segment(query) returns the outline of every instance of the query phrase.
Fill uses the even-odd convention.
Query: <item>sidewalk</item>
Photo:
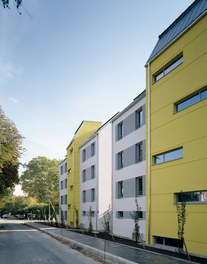
[[[82,252],[88,255],[97,257],[106,263],[111,264],[147,264],[188,264],[196,262],[192,262],[156,253],[141,249],[128,246],[114,242],[108,241],[94,237],[89,236],[82,234],[76,233],[63,228],[57,228],[44,225],[45,224],[30,222],[26,222],[25,224],[40,230],[45,233],[61,241],[61,242],[69,244],[72,248]]]

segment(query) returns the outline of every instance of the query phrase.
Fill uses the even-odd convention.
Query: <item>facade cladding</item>
[[[112,199],[113,213],[112,230],[114,234],[132,239],[134,232],[134,223],[132,219],[132,214],[136,209],[136,200],[140,208],[139,216],[140,218],[140,228],[141,238],[145,239],[146,206],[145,201],[145,177],[146,169],[145,164],[146,150],[146,142],[145,138],[146,134],[145,127],[145,92],[143,92],[126,108],[113,119],[113,141],[112,145],[113,157],[113,165],[112,180],[113,190]]]
[[[206,25],[207,15],[207,0],[197,0],[161,35],[146,66],[147,80],[147,132],[147,168],[148,172],[146,181],[147,189],[147,208],[151,209],[147,215],[147,243],[177,248],[178,229],[176,203],[186,201],[186,219],[183,249],[187,246],[188,252],[207,256],[207,179],[206,175],[207,167],[207,124],[206,120],[207,112],[206,88],[207,78],[205,71],[207,59],[207,29]]]

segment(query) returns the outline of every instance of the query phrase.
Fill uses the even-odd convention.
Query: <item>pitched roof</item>
[[[205,0],[195,0],[175,21],[160,35],[158,41],[153,50],[147,62],[151,61],[171,43],[185,31],[188,27],[192,26],[197,19],[199,19],[206,13],[207,9],[207,1]]]

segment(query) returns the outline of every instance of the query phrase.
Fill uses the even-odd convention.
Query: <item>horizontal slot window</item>
[[[203,191],[199,191],[189,192],[181,192],[176,194],[176,199],[177,203],[185,202],[188,203],[207,203],[207,190]]]
[[[194,94],[190,96],[185,99],[184,99],[178,103],[176,103],[176,112],[182,111],[183,110],[201,101],[205,99],[207,99],[207,88],[205,88],[203,89],[195,94]]]
[[[154,163],[157,164],[163,163],[179,159],[183,157],[183,148],[178,148],[180,149],[176,149],[160,154],[154,156]]]
[[[158,73],[154,75],[154,81],[156,82],[162,78],[173,70],[183,62],[183,55],[181,55],[175,59],[169,64],[168,64],[161,69]]]

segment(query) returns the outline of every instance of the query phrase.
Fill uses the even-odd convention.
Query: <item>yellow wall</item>
[[[150,113],[151,120],[151,138],[150,153],[147,152],[147,158],[150,154],[151,167],[147,171],[148,179],[151,174],[151,197],[149,195],[149,191],[147,188],[148,204],[151,198],[150,239],[149,243],[153,243],[153,236],[160,236],[164,237],[177,238],[177,217],[175,201],[175,192],[186,191],[207,190],[207,99],[200,102],[180,112],[175,113],[174,104],[181,99],[198,90],[207,85],[207,76],[206,72],[207,62],[207,32],[206,21],[207,17],[205,17],[150,64],[151,94],[150,92],[151,100],[150,104],[151,108],[151,113],[147,112],[147,121]],[[189,252],[200,254],[207,255],[207,204],[187,204],[187,217],[185,229],[185,239]],[[181,146],[183,147],[183,158],[178,160],[156,165],[153,164],[152,156]],[[154,84],[152,76],[169,61],[183,51],[183,63]],[[147,104],[148,102],[148,89],[147,91]],[[146,182],[148,187],[149,181]]]
[[[67,221],[68,225],[72,226],[76,226],[76,218],[75,209],[78,210],[79,214],[79,222],[80,220],[80,160],[79,147],[101,126],[101,122],[84,121],[79,128],[70,144],[67,149],[67,189]]]

